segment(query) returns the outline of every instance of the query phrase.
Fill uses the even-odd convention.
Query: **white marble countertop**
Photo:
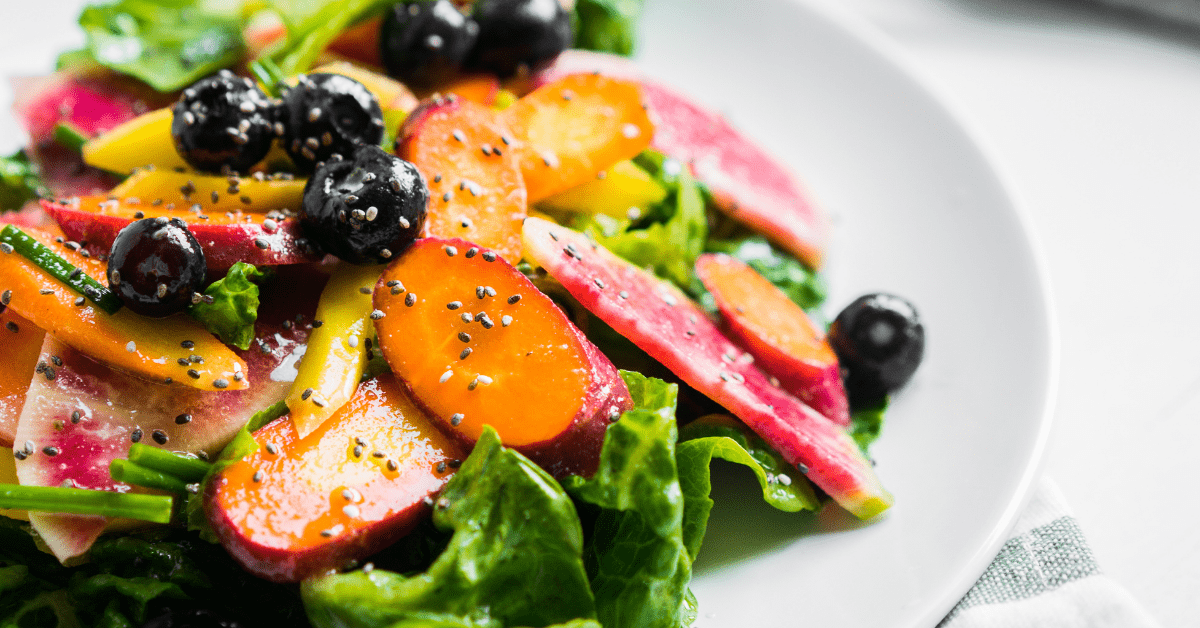
[[[917,72],[990,147],[1028,207],[1049,268],[1059,319],[1062,354],[1058,407],[1044,472],[1058,483],[1076,513],[1103,570],[1125,585],[1164,626],[1194,625],[1200,615],[1200,502],[1194,497],[1194,455],[1200,439],[1200,239],[1200,33],[1080,2],[1017,0],[822,0],[859,16],[894,40]]]
[[[912,66],[989,145],[1030,209],[1036,234],[1046,254],[1060,320],[1062,346],[1061,385],[1054,435],[1045,467],[1073,506],[1103,569],[1126,586],[1164,626],[1193,625],[1200,614],[1200,502],[1194,495],[1195,470],[1190,461],[1200,442],[1200,214],[1200,31],[1166,26],[1066,0],[810,0],[835,5],[866,20],[899,44]],[[58,24],[73,24],[78,0],[46,0],[36,3],[7,3],[0,27],[0,74],[45,67],[52,53],[81,41],[75,28],[45,33],[33,49],[13,45],[34,16],[55,13]],[[0,137],[5,147],[17,138]]]

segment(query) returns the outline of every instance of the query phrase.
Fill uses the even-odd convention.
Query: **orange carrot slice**
[[[425,231],[428,236],[460,238],[494,250],[504,258],[514,262],[520,259],[521,222],[525,218],[527,201],[524,184],[514,148],[513,136],[494,111],[481,105],[458,98],[437,98],[425,101],[409,115],[398,134],[396,155],[413,163],[424,176],[430,191]]]
[[[697,275],[713,295],[726,323],[726,331],[754,357],[758,366],[779,380],[782,387],[834,422],[843,425],[849,425],[849,405],[841,377],[837,358],[823,332],[816,327],[801,308],[754,269],[737,259],[723,254],[704,254],[696,262]]]
[[[594,472],[606,426],[628,408],[629,394],[613,365],[579,331],[551,299],[538,291],[525,276],[492,252],[459,240],[423,239],[418,241],[386,269],[375,289],[376,326],[380,348],[395,373],[407,383],[416,399],[437,419],[470,443],[478,439],[486,424],[495,428],[504,444],[516,448],[555,475]]]
[[[35,370],[45,332],[15,312],[0,304],[0,342],[5,349],[5,359],[0,362],[0,447],[12,447],[18,419],[24,405],[27,390]]]
[[[245,568],[259,576],[277,581],[296,581],[370,555],[400,538],[430,511],[425,501],[442,489],[464,455],[460,447],[419,410],[390,374],[362,384],[353,398],[311,435],[299,439],[292,421],[285,416],[254,433],[259,450],[222,471],[210,485],[206,508],[210,522],[227,549]]]
[[[198,323],[183,313],[160,319],[149,319],[122,309],[111,315],[98,308],[43,270],[17,253],[0,254],[0,285],[9,295],[9,308],[61,341],[105,363],[157,381],[168,381],[203,390],[240,390],[248,387],[246,363]],[[104,265],[58,243],[51,236],[28,228],[27,233],[53,249],[56,253],[98,281],[106,284]],[[188,362],[191,355],[202,356],[202,363]],[[187,340],[190,348],[183,347]]]
[[[525,146],[521,152],[521,167],[530,202],[535,202],[595,178],[597,174],[620,161],[634,157],[648,146],[654,134],[654,127],[643,108],[641,92],[638,83],[594,74],[579,74],[565,77],[530,93],[502,112],[503,119]]]

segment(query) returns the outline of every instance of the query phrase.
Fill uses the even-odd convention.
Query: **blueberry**
[[[264,158],[269,150],[274,136],[274,109],[264,93],[249,79],[238,77],[225,69],[216,75],[202,79],[184,90],[179,101],[174,105],[171,131],[177,152],[189,164],[200,171],[213,172],[231,171],[244,172]]]
[[[925,335],[923,325],[914,306],[903,298],[885,293],[875,293],[860,297],[840,312],[830,327],[828,337],[845,373],[846,385],[852,406],[859,407],[873,403],[907,383],[921,362],[924,353]]]
[[[280,114],[284,129],[284,147],[300,171],[311,172],[317,163],[329,160],[335,154],[347,158],[360,146],[366,144],[379,144],[383,138],[384,128],[381,108],[376,97],[361,82],[342,75],[318,73],[300,76],[298,83],[284,92]]]
[[[486,71],[504,77],[531,72],[548,64],[572,44],[573,36],[570,15],[557,0],[477,0],[472,15],[478,25],[479,33],[474,47],[468,55],[465,64],[468,69]]]
[[[382,59],[389,74],[409,84],[420,87],[431,87],[452,77],[459,71],[466,56],[476,41],[479,29],[475,21],[465,16],[448,0],[410,0],[396,5],[386,12],[381,25],[380,42]]]
[[[407,248],[420,235],[425,219],[429,192],[425,180],[413,165],[372,144],[358,147],[351,160],[331,160],[318,169],[305,185],[301,218],[306,235],[329,253],[349,262],[360,264],[384,263]]]
[[[191,295],[204,287],[206,272],[205,255],[199,243],[182,220],[159,217],[142,219],[131,223],[122,229],[113,241],[108,260],[107,275],[109,286],[123,301],[129,309],[144,316],[163,317],[182,310],[190,303]]]

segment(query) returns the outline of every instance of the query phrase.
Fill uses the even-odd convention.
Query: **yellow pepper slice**
[[[301,439],[313,432],[339,408],[352,397],[360,381],[367,363],[366,339],[374,332],[370,315],[373,310],[371,293],[384,266],[358,266],[342,262],[333,272],[320,297],[315,317],[321,323],[309,337],[305,354],[301,360],[296,378],[286,400],[290,417]]]
[[[172,108],[168,107],[149,112],[132,119],[85,143],[82,150],[83,162],[100,169],[124,175],[130,174],[134,169],[150,165],[163,170],[171,170],[177,167],[188,167],[187,163],[178,155],[173,142],[170,129],[173,117]]]
[[[600,213],[623,218],[628,217],[629,208],[637,208],[643,212],[651,206],[664,200],[668,191],[648,173],[629,160],[617,163],[606,171],[604,178],[598,178],[558,193],[538,202],[540,207],[563,212],[584,213]]]

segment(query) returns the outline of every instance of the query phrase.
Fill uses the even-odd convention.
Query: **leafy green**
[[[268,0],[267,4],[277,13],[284,23],[287,35],[281,47],[271,52],[271,57],[277,64],[283,76],[291,76],[309,70],[317,57],[333,40],[350,26],[377,13],[394,4],[394,0]]]
[[[436,527],[454,532],[448,546],[425,573],[407,576],[379,569],[320,577],[306,581],[301,588],[310,619],[317,627],[440,626],[543,626],[596,615],[581,555],[583,536],[574,506],[557,482],[522,455],[502,447],[495,432],[487,427],[469,457],[447,485],[432,515]]]
[[[0,212],[19,209],[27,202],[38,198],[47,192],[45,187],[40,178],[36,165],[32,163],[24,150],[19,150],[11,155],[4,157],[0,157]]]
[[[713,502],[709,496],[711,489],[709,468],[713,457],[744,465],[754,472],[762,488],[764,501],[779,510],[786,512],[817,509],[820,503],[813,489],[806,479],[789,465],[759,437],[730,417],[719,415],[709,415],[689,424],[681,430],[681,441],[676,449],[681,486],[685,497],[684,534],[689,553],[694,557],[699,550]]]
[[[0,627],[140,626],[160,608],[188,604],[184,599],[203,600],[203,605],[228,616],[239,616],[245,625],[259,625],[246,619],[269,619],[271,624],[289,625],[302,615],[296,589],[269,583],[248,575],[221,547],[196,542],[189,534],[162,531],[140,535],[101,538],[92,548],[88,562],[76,567],[64,567],[48,554],[39,551],[24,524],[0,516]]]
[[[575,5],[576,26],[575,47],[628,56],[634,51],[637,22],[642,10],[643,0],[576,0]]]
[[[212,300],[205,299],[188,307],[189,314],[205,325],[208,330],[216,335],[224,342],[244,350],[248,349],[254,338],[254,325],[259,305],[259,287],[255,284],[266,276],[249,263],[238,262],[230,268],[225,277],[209,285],[204,294]]]
[[[682,286],[690,285],[695,260],[702,253],[708,230],[704,199],[700,186],[679,162],[648,149],[638,156],[635,162],[662,183],[670,193],[663,202],[651,208],[646,215],[634,220],[620,219],[600,214],[575,216],[571,226],[582,231],[619,256],[639,266],[653,269],[656,274],[669,279]]]
[[[219,12],[196,0],[121,0],[117,3],[85,7],[78,21],[86,34],[86,50],[94,61],[113,70],[136,77],[163,93],[178,90],[211,73],[236,63],[244,53],[240,16]]]
[[[827,296],[827,288],[823,277],[789,254],[771,244],[763,236],[755,235],[744,239],[728,240],[710,239],[705,246],[706,252],[725,253],[746,263],[786,294],[790,299],[811,314],[824,302]],[[712,297],[698,280],[687,287],[708,309],[716,310]]]
[[[887,408],[889,404],[888,398],[885,397],[872,406],[852,409],[851,416],[850,434],[863,452],[867,453],[868,447],[880,436]]]

